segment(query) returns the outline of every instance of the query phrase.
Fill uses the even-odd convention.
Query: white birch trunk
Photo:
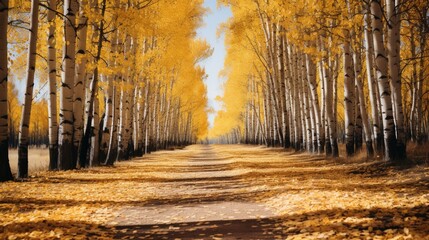
[[[73,163],[73,145],[72,141],[73,135],[73,98],[74,86],[75,64],[75,45],[76,41],[75,22],[78,4],[76,0],[64,0],[64,13],[65,15],[64,20],[65,28],[63,56],[62,66],[63,70],[62,75],[62,79],[60,95],[60,115],[59,138],[59,169],[66,170],[74,169],[76,167]]]
[[[325,120],[326,124],[325,129],[326,139],[325,152],[327,156],[331,156],[335,158],[338,157],[337,131],[335,121],[334,107],[335,101],[334,103],[333,82],[334,74],[332,74],[328,66],[329,59],[329,55],[322,59],[321,65],[323,73],[324,80],[325,112]],[[323,42],[321,40],[321,48],[323,52],[325,50]],[[329,141],[327,140],[329,135]]]
[[[345,129],[346,151],[347,157],[354,155],[355,151],[354,147],[355,131],[355,114],[354,110],[355,106],[354,87],[355,78],[353,70],[353,65],[351,53],[350,42],[350,32],[346,29],[342,32],[344,32],[343,55],[344,77],[344,105]]]
[[[319,105],[319,99],[317,89],[318,87],[316,79],[316,68],[315,64],[309,55],[306,55],[306,60],[307,76],[308,84],[310,89],[312,105],[314,114],[315,128],[314,136],[314,140],[317,141],[315,144],[317,147],[317,151],[320,155],[321,154],[323,150],[323,145],[322,140],[323,142],[322,133],[321,135],[322,130],[321,113]]]
[[[372,143],[372,139],[371,130],[369,124],[369,120],[365,102],[366,100],[364,93],[363,85],[363,81],[361,72],[362,66],[361,61],[361,53],[359,50],[355,50],[353,55],[354,61],[354,68],[356,79],[356,83],[358,95],[359,106],[362,119],[363,130],[364,130],[365,135],[365,139],[367,152],[367,156],[369,159],[373,158],[374,152]]]
[[[388,38],[387,36],[389,74],[390,80],[390,84],[392,91],[392,96],[394,111],[396,135],[396,147],[394,148],[395,152],[392,156],[394,161],[398,162],[402,162],[406,161],[406,139],[404,125],[404,116],[402,102],[402,95],[400,67],[400,9],[401,0],[386,0],[386,4],[388,24]]]
[[[384,159],[391,162],[394,158],[396,143],[395,129],[394,122],[394,118],[392,110],[392,104],[388,78],[387,73],[387,60],[385,48],[383,40],[383,31],[382,16],[381,5],[380,0],[372,0],[371,3],[372,25],[374,44],[375,57],[375,61],[377,76],[377,80],[379,88],[380,93],[379,93],[383,118],[384,135],[385,151]]]
[[[422,144],[424,142],[424,138],[425,134],[424,135],[423,118],[423,103],[422,105],[423,97],[423,84],[427,70],[427,68],[425,68],[425,59],[424,55],[426,51],[427,38],[427,34],[422,31],[421,30],[420,41],[420,55],[419,64],[420,68],[419,69],[419,73],[417,83],[417,88],[416,92],[417,96],[416,109],[417,114],[416,115],[416,119],[415,123],[416,127],[416,132],[417,142],[418,144]],[[426,125],[426,131],[427,131],[429,123],[428,119],[427,118]]]
[[[301,84],[301,82],[299,78],[299,63],[298,65],[299,60],[297,52],[296,52],[294,48],[293,58],[294,58],[293,66],[294,72],[293,80],[294,78],[294,100],[295,120],[294,118],[295,126],[295,149],[299,151],[302,150],[303,136],[303,128],[305,128],[305,124],[303,124],[301,110],[302,98],[300,98]]]
[[[148,136],[149,128],[148,126],[150,122],[150,116],[149,118],[150,111],[149,106],[150,108],[150,83],[148,78],[146,78],[145,81],[145,92],[144,105],[144,109],[143,132],[143,146],[144,150],[143,154],[149,153],[148,152]],[[178,131],[178,129],[176,129],[176,134]],[[177,122],[178,120],[180,118],[177,118]]]
[[[76,73],[74,81],[73,113],[73,125],[74,129],[73,134],[73,157],[74,165],[76,165],[78,156],[79,149],[83,134],[84,126],[84,116],[85,90],[86,67],[87,61],[86,52],[87,30],[87,23],[88,19],[86,16],[85,9],[87,4],[87,0],[80,0],[79,17],[78,21],[77,32],[78,46],[76,56],[77,62],[76,69]],[[93,2],[91,7],[95,7]]]
[[[125,133],[126,113],[126,95],[124,83],[122,83],[121,91],[120,104],[120,117],[118,129],[118,153],[117,160],[122,160],[123,156],[123,152],[125,147],[124,145],[125,137]]]
[[[36,62],[36,54],[38,26],[39,2],[38,0],[32,0],[31,5],[31,19],[29,39],[28,58],[27,62],[28,66],[27,66],[26,89],[24,99],[19,134],[18,157],[18,178],[24,178],[28,177],[28,155],[29,133],[30,120],[32,103],[34,81]]]
[[[338,140],[337,142],[338,135],[337,131],[338,121],[338,82],[339,72],[340,60],[340,56],[339,54],[335,54],[332,58],[330,62],[330,66],[329,66],[332,76],[333,102],[333,127],[332,127],[335,133],[336,140],[334,142],[332,146],[333,152],[333,156],[336,152],[338,155]]]
[[[143,95],[144,87],[140,86],[138,88],[138,102],[136,105],[136,119],[137,117],[135,129],[136,133],[135,148],[135,152],[136,156],[140,156],[139,157],[143,155],[143,145],[144,139],[143,141],[144,135],[144,123],[145,107],[144,109],[145,102],[145,98]]]
[[[417,100],[418,84],[417,85],[418,81],[417,73],[418,75],[417,66],[418,61],[413,61],[412,66],[412,72],[411,83],[410,85],[412,86],[411,93],[411,106],[409,114],[409,126],[411,138],[412,141],[417,142],[416,129],[416,124],[417,108],[417,104],[418,98]],[[413,33],[410,37],[410,48],[411,58],[414,59],[418,59],[417,54],[414,34]],[[415,31],[415,29],[413,26],[411,31]]]
[[[123,104],[123,113],[121,122],[123,125],[121,136],[122,136],[122,142],[119,155],[119,160],[128,160],[130,138],[131,134],[131,120],[132,122],[131,115],[131,100],[133,97],[133,89],[129,89],[132,85],[132,74],[130,73],[130,69],[128,69],[124,82],[125,86],[123,93],[124,94],[122,98]],[[126,62],[129,61],[129,56],[132,52],[131,41],[131,37],[127,35],[124,45],[124,59]]]
[[[367,4],[364,17],[364,31],[366,46],[366,65],[369,95],[370,99],[371,107],[371,114],[372,120],[373,136],[376,147],[377,154],[382,154],[383,142],[382,138],[380,118],[379,118],[377,90],[378,87],[374,75],[374,68],[375,70],[374,61],[374,49],[373,38],[371,32],[371,19],[370,6],[371,5]]]
[[[321,127],[322,137],[321,135],[322,143],[322,152],[325,152],[329,156],[332,152],[330,145],[329,136],[329,131],[327,119],[326,114],[326,95],[325,86],[326,86],[324,74],[324,70],[323,61],[319,61],[318,64],[319,76],[321,84],[320,90],[321,92],[320,103],[321,101],[320,112]]]
[[[116,160],[118,149],[118,143],[119,137],[118,133],[119,129],[118,125],[120,120],[120,104],[121,88],[118,84],[114,84],[116,85],[113,85],[112,100],[112,113],[108,115],[112,115],[111,124],[105,125],[110,128],[110,133],[108,141],[108,149],[105,162],[106,165],[113,165],[114,161]],[[112,81],[117,81],[121,77],[116,74],[113,77]]]
[[[100,163],[105,163],[108,153],[108,151],[110,143],[110,137],[112,128],[113,116],[113,103],[114,95],[113,97],[114,91],[113,80],[114,76],[108,75],[109,76],[105,76],[105,80],[107,83],[107,90],[105,93],[106,98],[105,105],[104,119],[101,139],[100,146],[100,150],[99,159]]]
[[[117,80],[117,76],[115,72],[113,74],[106,76],[108,87],[106,92],[105,115],[103,126],[102,136],[100,144],[100,152],[99,159],[100,163],[107,163],[109,156],[109,150],[111,146],[112,142],[112,137],[114,125],[113,124],[116,112],[114,110],[115,106],[114,102],[115,96],[115,88],[113,83]],[[112,68],[116,66],[116,60],[118,37],[118,32],[117,28],[118,26],[117,20],[114,20],[113,27],[114,31],[112,34],[110,49],[110,56],[108,64]],[[117,0],[115,2],[115,9],[119,9],[119,1]],[[116,19],[116,13],[113,17],[113,19]]]
[[[12,180],[13,178],[11,171],[9,162],[8,139],[9,118],[8,113],[8,98],[7,100],[8,92],[8,62],[7,35],[9,0],[0,0],[0,182]]]
[[[83,136],[79,153],[79,161],[81,167],[87,167],[93,165],[98,165],[99,139],[98,137],[99,133],[98,128],[99,130],[98,101],[98,91],[99,79],[100,77],[99,72],[98,63],[101,57],[101,52],[103,45],[104,25],[104,21],[101,21],[98,27],[94,27],[94,32],[92,37],[97,43],[96,53],[94,57],[94,63],[95,67],[92,74],[92,79],[90,89],[90,95],[88,99],[88,107],[87,114],[88,114],[85,125],[85,131]],[[101,4],[101,16],[104,17],[106,8],[106,0],[103,0]],[[94,129],[97,128],[97,131]]]
[[[301,102],[305,104],[303,109],[305,117],[305,123],[306,129],[305,134],[306,132],[305,139],[305,144],[307,151],[312,152],[314,148],[313,147],[313,137],[312,133],[314,129],[314,125],[312,128],[312,123],[313,119],[312,119],[310,103],[308,96],[309,96],[308,91],[308,87],[306,77],[303,76],[302,80],[302,89],[303,87],[302,94],[302,98],[303,98]],[[305,68],[302,69],[305,71]]]
[[[113,115],[111,127],[111,133],[109,141],[109,149],[107,153],[105,165],[112,166],[116,160],[118,147],[118,126],[120,115],[120,90],[118,86],[114,86],[113,93]]]
[[[57,72],[56,63],[56,56],[55,39],[56,35],[55,30],[56,27],[55,22],[55,13],[53,10],[56,10],[57,0],[49,0],[49,8],[53,9],[47,12],[47,20],[49,25],[48,34],[48,70],[49,92],[48,105],[49,127],[49,151],[50,159],[49,170],[56,170],[58,167],[58,140],[57,99],[57,80],[56,76]]]
[[[100,165],[99,156],[100,143],[99,138],[100,140],[99,132],[100,134],[100,128],[99,123],[100,125],[99,106],[99,97],[98,84],[96,84],[94,97],[93,102],[93,116],[92,123],[91,146],[89,160],[89,166],[96,166]]]

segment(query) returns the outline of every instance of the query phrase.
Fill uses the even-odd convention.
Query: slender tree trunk
[[[111,129],[112,134],[111,132],[109,143],[109,148],[106,159],[105,165],[112,166],[113,166],[115,160],[116,160],[118,145],[118,133],[119,107],[120,91],[117,86],[114,86],[113,93],[113,109],[114,109],[112,122]]]
[[[382,134],[380,128],[380,120],[378,108],[377,86],[375,77],[374,76],[374,69],[375,69],[373,56],[374,54],[374,49],[373,38],[371,32],[371,20],[370,5],[366,4],[364,19],[364,27],[366,47],[366,65],[368,85],[369,94],[371,106],[371,114],[372,120],[373,136],[376,148],[377,154],[382,154],[383,145]]]
[[[99,78],[98,63],[101,57],[101,52],[103,45],[104,25],[104,21],[101,21],[99,26],[98,33],[97,52],[95,58],[95,68],[93,72],[93,78],[91,84],[90,92],[91,92],[89,100],[88,115],[86,123],[85,131],[81,141],[81,147],[79,153],[79,159],[81,167],[88,167],[92,161],[98,164],[98,156],[99,144],[91,142],[91,137],[97,138],[93,141],[98,141],[98,125],[97,128],[97,133],[91,124],[99,125],[98,112],[98,80]],[[101,16],[104,17],[106,8],[106,0],[103,0],[102,5]],[[90,156],[88,157],[87,156],[92,153],[97,155]],[[94,117],[94,113],[98,114]]]
[[[380,0],[371,0],[372,27],[374,42],[374,49],[376,58],[375,61],[377,75],[377,79],[380,92],[381,105],[383,118],[384,135],[385,151],[384,159],[388,161],[393,161],[394,159],[396,144],[395,128],[394,123],[394,118],[392,110],[392,104],[388,78],[387,73],[387,59],[383,39],[383,33],[382,16],[381,5]]]
[[[59,138],[59,169],[64,170],[69,170],[77,167],[73,164],[73,144],[72,140],[73,136],[73,100],[74,86],[75,64],[75,49],[76,37],[75,26],[76,14],[78,5],[77,0],[64,0],[64,15],[65,13],[64,22],[65,28],[63,56],[62,69],[63,67],[60,102],[60,115]]]
[[[170,94],[169,98],[167,102],[166,111],[166,118],[165,116],[166,121],[164,129],[165,138],[164,139],[165,144],[164,148],[167,149],[168,146],[169,148],[169,143],[170,127],[172,119],[172,115],[171,110],[173,93],[173,89],[175,81],[173,78],[170,82]]]
[[[19,138],[18,155],[18,178],[24,178],[28,177],[28,155],[29,133],[30,120],[32,103],[33,93],[34,79],[36,63],[36,52],[37,40],[38,24],[39,4],[39,0],[33,0],[31,6],[31,17],[30,36],[28,52],[28,62],[25,98],[23,106],[20,128]]]
[[[325,134],[322,138],[322,142],[324,147],[323,151],[325,152],[326,156],[330,156],[332,153],[332,149],[330,144],[329,135],[329,131],[326,108],[327,99],[326,94],[327,80],[324,75],[325,73],[324,61],[322,60],[318,62],[319,73],[321,85],[321,110],[320,108],[321,115],[320,113],[321,118],[322,132]]]
[[[113,133],[114,111],[114,87],[115,89],[113,82],[117,80],[116,75],[118,74],[115,73],[105,76],[106,81],[107,79],[108,88],[106,92],[105,111],[105,115],[100,145],[100,152],[99,159],[100,163],[106,163],[109,155],[109,150],[111,146],[111,136]],[[116,13],[113,17],[114,21],[113,26],[113,30],[111,42],[110,51],[111,56],[108,63],[111,68],[116,67],[116,59],[115,54],[117,54],[118,30],[118,23],[116,19],[117,18]],[[115,9],[119,8],[119,1],[115,0]]]
[[[423,96],[423,82],[424,82],[427,70],[427,67],[425,67],[425,58],[424,54],[426,53],[426,45],[427,33],[425,33],[425,28],[421,26],[420,35],[420,47],[419,70],[419,76],[417,82],[417,97],[416,110],[417,112],[415,125],[416,123],[416,132],[417,142],[420,146],[424,141],[424,137],[423,116],[423,110],[422,106]],[[429,18],[429,17],[426,17],[426,22]]]
[[[286,106],[285,99],[286,101],[285,93],[286,95],[285,88],[285,73],[284,69],[283,44],[283,39],[281,36],[277,37],[277,43],[276,47],[277,51],[277,69],[279,72],[277,75],[279,76],[277,82],[278,89],[279,109],[278,108],[280,132],[281,139],[280,139],[282,148],[283,147],[285,147],[286,129]]]
[[[355,79],[355,91],[354,89],[355,101],[354,107],[355,115],[355,126],[354,133],[355,137],[354,144],[355,152],[357,152],[361,150],[363,145],[363,133],[362,129],[363,129],[362,115],[360,107],[359,93],[356,82],[359,80]]]
[[[144,110],[144,124],[143,129],[144,127],[144,132],[143,136],[144,140],[143,147],[144,145],[144,154],[147,154],[148,152],[149,131],[150,117],[150,86],[151,86],[148,78],[147,77],[145,83],[146,81],[145,88],[146,88]],[[176,129],[176,133],[179,132],[178,126]],[[179,104],[178,109],[180,109],[180,102]],[[176,140],[177,145],[178,144],[178,140]],[[179,119],[179,116],[177,116],[178,118],[176,119]]]
[[[417,142],[416,131],[416,126],[415,124],[417,111],[416,113],[417,107],[417,91],[418,87],[417,82],[418,82],[417,77],[417,61],[413,61],[412,66],[411,86],[411,106],[409,116],[409,127],[411,140],[414,142]],[[410,39],[410,48],[411,58],[413,59],[417,59],[417,54],[415,40],[414,34],[411,34]],[[415,31],[414,27],[413,26],[411,32]]]
[[[91,142],[90,146],[91,146],[89,154],[89,166],[92,166],[91,167],[100,165],[99,156],[100,144],[99,140],[100,140],[100,127],[99,106],[99,95],[98,86],[97,84],[95,91],[95,96],[93,100],[93,112],[92,117],[93,115],[92,124]]]
[[[100,146],[100,151],[99,160],[101,163],[105,163],[107,156],[109,147],[112,123],[113,121],[113,101],[114,97],[113,94],[114,90],[113,81],[113,76],[104,76],[108,85],[108,88],[106,92],[105,111],[105,115],[104,119],[101,139]]]
[[[120,105],[121,87],[118,85],[114,85],[113,90],[113,115],[111,127],[111,132],[109,142],[109,148],[107,153],[106,160],[105,164],[112,167],[117,157],[118,151],[119,133],[119,129],[118,125],[120,121]],[[116,52],[119,52],[121,45],[120,38],[116,36],[116,41],[112,44],[116,44]],[[117,73],[119,74],[115,74],[115,82],[118,80],[122,81],[122,77],[121,73]],[[117,64],[115,60],[115,65]]]
[[[49,92],[48,105],[49,127],[49,153],[50,157],[49,170],[54,170],[58,169],[58,132],[57,109],[57,81],[56,76],[57,72],[56,65],[55,31],[56,26],[55,23],[55,13],[53,10],[56,10],[57,0],[49,0],[49,6],[52,10],[47,12],[47,19],[49,24],[48,35],[48,70]]]
[[[153,107],[151,115],[151,124],[149,125],[151,129],[149,141],[151,148],[150,146],[151,151],[157,151],[157,141],[156,143],[157,137],[156,139],[157,131],[157,126],[159,113],[160,83],[159,81],[154,89],[154,96]],[[187,141],[187,137],[188,129],[187,130],[188,124],[188,120],[186,123],[185,137],[184,141],[186,142]]]
[[[343,44],[343,52],[344,58],[343,62],[344,70],[344,101],[345,131],[346,147],[346,151],[347,157],[354,155],[355,151],[354,146],[355,134],[355,111],[354,113],[355,104],[354,106],[355,100],[354,93],[355,89],[354,85],[355,79],[354,80],[353,63],[351,54],[350,43],[350,33],[348,30],[344,30],[344,34],[345,40]]]
[[[0,0],[0,182],[6,181],[13,180],[9,162],[8,141],[8,130],[9,126],[8,105],[8,66],[7,32],[9,1],[7,0]]]
[[[279,42],[278,47],[279,48],[278,53],[278,60],[280,81],[279,86],[280,84],[280,90],[281,110],[282,132],[282,137],[283,147],[286,148],[290,147],[289,136],[288,127],[288,123],[287,118],[288,120],[286,89],[286,84],[285,61],[285,45],[284,36],[280,36],[278,42]]]
[[[143,96],[144,88],[140,86],[139,86],[137,92],[138,90],[138,102],[136,105],[136,117],[137,119],[135,128],[136,130],[136,139],[135,156],[140,157],[143,155],[143,143],[144,133],[145,107],[144,109],[145,103],[145,97]]]
[[[313,138],[312,134],[314,130],[314,127],[312,127],[312,123],[313,119],[311,115],[312,107],[311,109],[310,104],[308,90],[308,83],[306,80],[306,76],[305,78],[303,73],[302,82],[302,98],[303,98],[301,102],[304,103],[305,108],[304,106],[303,110],[305,117],[305,124],[306,128],[305,134],[306,132],[305,139],[306,137],[305,143],[307,152],[312,152],[314,148],[313,147]],[[302,70],[306,72],[306,68],[302,68],[304,69]]]
[[[366,99],[364,93],[362,76],[361,71],[362,67],[361,62],[361,53],[359,50],[355,50],[353,55],[354,61],[354,68],[356,79],[356,83],[358,95],[359,107],[362,120],[363,130],[364,128],[366,146],[367,152],[367,156],[370,160],[374,155],[374,151],[373,147],[372,142],[371,128],[370,130],[368,115],[366,107],[365,100]]]
[[[80,144],[82,139],[84,123],[84,116],[85,90],[86,66],[87,62],[86,51],[87,31],[88,19],[86,16],[85,9],[87,4],[87,0],[80,0],[79,16],[77,30],[78,47],[76,55],[76,59],[78,60],[76,68],[76,73],[74,81],[73,114],[74,125],[73,138],[73,165],[76,166]],[[91,7],[96,7],[93,3]]]
[[[323,71],[324,82],[325,104],[325,112],[326,118],[325,116],[326,125],[325,129],[326,139],[326,144],[325,151],[327,156],[331,156],[335,158],[338,157],[337,131],[335,121],[336,123],[333,105],[337,103],[334,102],[333,89],[333,79],[334,77],[330,70],[328,66],[326,66],[330,60],[329,61],[329,55],[322,59],[322,64],[321,64]],[[323,41],[321,45],[323,51],[324,47]],[[327,140],[329,136],[329,141]]]
[[[390,83],[392,91],[392,96],[394,111],[396,134],[396,146],[392,152],[392,160],[396,162],[406,162],[406,140],[404,124],[404,116],[402,102],[402,95],[400,67],[400,6],[401,0],[386,0],[387,15],[388,21],[388,35],[387,39],[388,51],[388,59]]]
[[[321,132],[322,130],[321,118],[320,114],[319,99],[317,89],[318,88],[316,80],[316,68],[315,64],[309,55],[306,55],[307,75],[308,82],[311,94],[311,98],[312,104],[315,120],[315,129],[314,138],[317,142],[316,143],[317,147],[317,151],[320,155],[323,151],[323,140]]]
[[[125,160],[130,160],[134,154],[134,145],[133,141],[134,125],[133,126],[134,116],[133,111],[135,103],[135,98],[136,96],[134,95],[135,91],[134,88],[130,93],[128,97],[128,102],[127,121],[127,130],[128,128],[127,135],[127,144],[126,155]],[[130,79],[130,84],[134,86],[134,80],[133,73]]]
[[[330,66],[332,77],[333,101],[332,99],[333,105],[332,103],[333,113],[333,121],[332,128],[333,134],[336,138],[331,142],[332,148],[333,156],[337,156],[339,155],[338,144],[338,140],[337,142],[338,136],[337,132],[338,120],[338,81],[340,60],[338,59],[340,58],[338,54],[336,54],[330,62]]]
[[[302,150],[303,136],[303,129],[305,129],[305,123],[304,125],[302,121],[303,119],[302,112],[301,110],[303,101],[302,97],[300,93],[302,88],[301,84],[302,86],[301,80],[299,74],[299,59],[298,54],[294,48],[294,77],[295,81],[294,86],[294,94],[295,98],[294,102],[295,116],[295,146],[297,151],[298,151]]]
[[[125,80],[123,82],[121,102],[121,114],[119,138],[119,148],[118,153],[117,160],[124,160],[128,159],[128,152],[129,134],[131,129],[129,125],[130,107],[130,94],[128,90],[130,83],[131,75],[128,70],[128,72],[125,76]],[[125,37],[124,48],[123,53],[125,62],[129,61],[127,56],[131,54],[131,39],[130,35]]]

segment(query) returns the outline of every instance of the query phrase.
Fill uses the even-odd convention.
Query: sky
[[[215,100],[216,96],[222,96],[223,94],[222,85],[225,79],[221,79],[219,76],[219,72],[223,69],[224,60],[226,55],[226,51],[224,43],[224,36],[222,35],[217,39],[217,30],[220,24],[227,21],[232,15],[230,9],[225,7],[217,8],[216,4],[216,0],[205,0],[204,5],[210,11],[203,17],[204,25],[197,30],[197,37],[204,39],[209,43],[214,50],[212,56],[199,63],[205,70],[208,76],[205,82],[207,87],[207,94],[209,107],[213,108],[215,111],[209,114],[209,118],[210,126],[213,127],[214,119],[217,111],[221,109],[221,104]]]

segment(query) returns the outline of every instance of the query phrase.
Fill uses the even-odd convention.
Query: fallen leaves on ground
[[[255,199],[267,204],[282,217],[282,222],[286,235],[290,238],[324,238],[399,239],[425,239],[429,237],[429,167],[415,167],[408,169],[399,169],[381,162],[355,163],[337,163],[332,160],[327,160],[320,156],[313,156],[308,154],[279,152],[276,157],[271,156],[261,157],[250,151],[246,153],[240,153],[242,160],[235,163],[236,168],[251,168],[250,173],[243,176],[243,181],[249,182],[253,190],[262,192]]]
[[[23,182],[0,183],[0,239],[57,239],[62,238],[85,239],[137,238],[170,239],[192,237],[198,238],[221,239],[225,237],[297,239],[303,238],[328,239],[423,239],[429,237],[429,172],[427,167],[416,167],[400,169],[377,162],[359,163],[337,162],[313,155],[289,152],[284,150],[240,145],[226,146],[200,146],[196,145],[183,150],[158,152],[130,162],[122,162],[111,168],[103,167],[63,172],[43,172]],[[265,216],[255,208],[248,211],[234,209],[234,202],[265,206],[274,214]],[[162,215],[161,223],[141,224],[145,211],[150,213],[153,220]],[[206,211],[211,220],[203,220],[208,217],[199,208],[205,209],[211,206],[218,206],[213,211]],[[188,215],[183,209],[193,209]]]

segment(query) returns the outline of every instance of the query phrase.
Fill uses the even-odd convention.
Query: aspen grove
[[[424,0],[389,0],[303,1],[246,0],[242,1],[219,1],[232,9],[233,17],[221,28],[226,35],[228,53],[223,74],[227,78],[224,95],[219,99],[224,105],[224,109],[218,113],[210,136],[218,143],[244,143],[291,148],[322,154],[334,158],[339,156],[339,143],[344,143],[346,156],[351,157],[364,148],[369,159],[378,157],[394,163],[403,163],[407,162],[406,145],[410,140],[419,145],[428,141],[429,129],[429,71],[428,45],[429,21],[429,2]]]
[[[195,31],[201,25],[202,17],[206,10],[202,6],[202,1],[158,0],[134,0],[130,1],[114,0],[16,1],[0,0],[0,181],[12,180],[9,162],[8,147],[18,146],[18,178],[28,178],[29,144],[45,144],[49,146],[49,170],[67,170],[102,165],[113,165],[116,161],[125,160],[161,149],[189,145],[206,136],[208,127],[206,88],[204,84],[205,70],[196,64],[211,55],[211,48],[205,41],[195,37]],[[26,87],[21,107],[16,95],[20,86],[16,79],[23,79],[21,83]],[[35,82],[40,87],[34,91]]]
[[[23,0],[0,0],[0,239],[402,239],[429,239],[429,0]]]
[[[49,147],[49,170],[68,170],[115,163],[162,149],[168,149],[200,142],[256,144],[302,150],[338,158],[343,146],[346,157],[352,157],[365,148],[367,159],[381,158],[391,163],[407,163],[407,142],[420,145],[428,141],[429,131],[428,37],[429,27],[429,4],[423,0],[372,0],[322,1],[308,0],[304,2],[267,0],[217,1],[231,9],[233,15],[218,31],[226,35],[227,55],[221,76],[226,77],[223,96],[217,98],[224,106],[216,115],[213,126],[209,131],[208,115],[211,111],[204,82],[206,71],[198,64],[214,52],[205,40],[195,37],[206,11],[201,0],[186,1],[174,0],[78,0],[10,1],[2,0],[0,7],[0,180],[14,179],[10,170],[8,147],[18,148],[18,178],[28,178],[28,147],[32,145]],[[18,89],[24,92],[23,99],[17,99]]]

